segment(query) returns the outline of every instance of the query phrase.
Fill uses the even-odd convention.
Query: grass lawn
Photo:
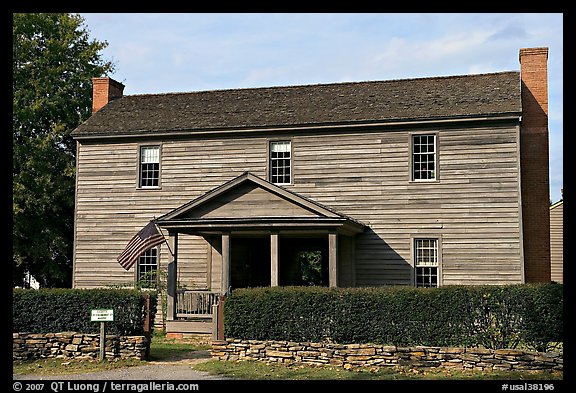
[[[348,369],[342,367],[323,365],[318,365],[270,363],[262,361],[225,361],[212,360],[192,366],[195,370],[208,372],[233,378],[251,380],[273,379],[282,380],[417,380],[549,380],[560,380],[564,377],[562,372],[537,371],[508,372],[502,371],[485,372],[468,370],[424,369],[418,369],[406,367],[355,367]]]
[[[135,359],[119,360],[106,360],[102,362],[98,360],[80,360],[48,358],[44,359],[21,361],[13,361],[13,374],[57,375],[82,373],[95,372],[135,366],[144,364],[143,362]]]

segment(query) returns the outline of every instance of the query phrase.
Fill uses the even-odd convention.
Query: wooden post
[[[145,337],[149,338],[151,333],[151,325],[150,294],[146,292],[145,297],[145,315],[143,325],[143,332]]]
[[[220,296],[218,304],[218,315],[217,336],[217,340],[224,340],[224,310],[225,296]]]
[[[328,234],[329,246],[329,287],[337,287],[337,279],[338,273],[337,269],[338,253],[338,236],[336,232],[331,232]]]
[[[167,320],[171,321],[175,320],[176,316],[176,306],[177,308],[176,300],[177,278],[177,258],[178,236],[177,232],[169,232],[169,239],[170,247],[173,253],[173,260],[169,263],[168,267],[167,288]]]
[[[100,361],[104,361],[106,356],[105,349],[106,338],[105,327],[105,322],[101,321],[103,322],[100,322],[100,346],[99,357]]]
[[[146,292],[145,299],[145,315],[144,320],[143,333],[147,340],[147,345],[145,355],[146,360],[149,358],[150,342],[152,327],[153,322],[151,318],[151,313],[150,294]]]
[[[279,238],[278,233],[270,233],[271,248],[270,246],[271,252],[271,286],[278,286],[279,284]]]
[[[219,308],[218,303],[212,305],[212,340],[218,340],[218,336],[219,316]]]
[[[223,295],[227,295],[229,291],[230,287],[231,277],[231,264],[230,257],[231,259],[230,238],[230,233],[222,233],[222,271],[221,292]]]

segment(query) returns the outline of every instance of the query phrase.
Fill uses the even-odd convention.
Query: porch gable
[[[264,225],[268,227],[279,226],[295,226],[308,225],[335,226],[347,232],[357,233],[364,230],[365,225],[358,221],[302,196],[275,185],[248,172],[245,173],[158,218],[156,222],[159,226],[169,229],[190,229],[224,227],[240,227]]]

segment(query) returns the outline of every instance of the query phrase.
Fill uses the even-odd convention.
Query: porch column
[[[278,286],[279,284],[279,241],[278,243],[279,236],[277,232],[270,234],[271,264],[271,286]]]
[[[328,234],[329,252],[329,287],[337,287],[337,278],[338,270],[337,272],[338,252],[338,234],[335,232],[331,232]]]
[[[173,259],[168,265],[167,274],[168,272],[167,281],[167,320],[172,321],[176,319],[176,309],[177,303],[176,299],[177,279],[177,262],[178,240],[178,232],[169,232],[169,238],[168,240],[170,249],[172,250],[173,255]]]
[[[227,295],[230,287],[231,279],[231,264],[230,257],[231,253],[230,242],[230,233],[222,233],[222,269],[221,292],[223,295]]]

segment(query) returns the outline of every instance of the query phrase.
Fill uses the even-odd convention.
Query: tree
[[[114,70],[112,62],[103,60],[100,53],[109,43],[90,40],[82,16],[63,13],[31,13],[27,14],[13,14],[13,286],[21,285],[24,274],[29,271],[44,287],[71,286],[75,179],[75,144],[69,133],[91,115],[91,78],[102,76]]]

